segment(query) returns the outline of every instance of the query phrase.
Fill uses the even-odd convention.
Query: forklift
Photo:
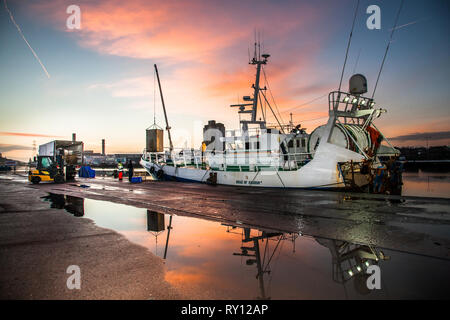
[[[39,155],[33,159],[36,164],[36,168],[29,170],[28,179],[31,183],[36,184],[40,182],[49,182],[62,183],[74,180],[76,173],[76,168],[82,158],[83,142],[71,141],[56,140],[40,146],[39,147]]]

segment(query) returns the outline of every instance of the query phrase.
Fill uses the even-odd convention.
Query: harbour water
[[[432,197],[443,198],[450,198],[450,172],[428,172],[420,170],[416,172],[403,172],[403,181],[404,183],[402,191],[402,195],[407,196]]]

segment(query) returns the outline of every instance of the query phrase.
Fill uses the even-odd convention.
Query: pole
[[[255,80],[254,97],[252,114],[252,122],[254,122],[256,121],[256,117],[258,101],[259,94],[258,94],[260,89],[259,86],[260,78],[261,62],[259,61],[256,62],[257,66],[256,81]]]
[[[157,66],[155,63],[154,66],[156,73],[160,94],[162,104],[165,118],[166,124],[166,129],[168,133],[169,142],[170,146],[170,152],[174,151],[173,150],[173,146],[170,131],[170,127],[168,121],[165,105],[163,95],[158,71]]]
[[[166,259],[168,246],[169,239],[170,235],[170,231],[172,228],[172,215],[170,215],[170,219],[169,224],[167,229],[168,229],[167,237],[166,242],[164,254],[164,258],[162,259]]]

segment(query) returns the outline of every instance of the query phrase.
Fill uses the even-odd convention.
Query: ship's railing
[[[204,169],[208,167],[220,171],[234,170],[239,171],[257,171],[263,168],[270,170],[297,170],[312,159],[312,153],[288,153],[284,154],[280,151],[268,150],[243,150],[207,151],[203,152],[200,150],[178,148],[169,153],[169,150],[162,152],[147,152],[144,150],[142,158],[146,161],[149,161],[161,165],[169,165],[179,167],[194,167],[198,169]]]
[[[226,130],[225,133],[225,138],[230,137],[238,137],[236,138],[247,136],[251,136],[260,135],[268,131],[272,133],[279,133],[281,129],[277,128],[274,128],[274,125],[269,127],[265,129],[257,128],[250,128],[249,127],[247,131],[237,130]]]
[[[353,111],[360,110],[366,110],[373,109],[375,103],[373,99],[359,95],[351,94],[346,92],[338,91],[331,91],[328,96],[329,104],[329,111],[336,111],[347,112],[349,113]]]
[[[147,152],[144,148],[142,159],[148,161],[158,164],[165,164],[179,167],[180,166],[195,166],[197,169],[205,165],[204,163],[201,150],[188,149],[178,148],[174,148],[171,153],[166,147],[164,152]]]

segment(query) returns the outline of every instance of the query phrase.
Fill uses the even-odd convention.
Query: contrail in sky
[[[39,63],[49,79],[50,77],[50,76],[47,70],[39,58],[36,53],[31,46],[25,37],[21,29],[17,23],[16,22],[11,11],[8,8],[6,0],[4,0],[5,9],[7,10],[10,16],[11,20],[16,27],[19,33]]]

